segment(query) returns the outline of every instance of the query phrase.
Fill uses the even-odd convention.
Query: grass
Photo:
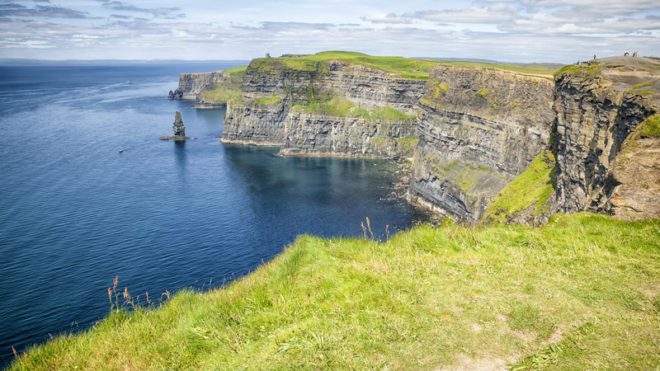
[[[552,77],[556,71],[555,69],[542,66],[500,63],[481,62],[444,60],[436,60],[437,63],[447,66],[456,66],[474,68],[496,69],[525,74],[539,75],[543,76]]]
[[[319,101],[313,101],[306,104],[295,104],[292,108],[294,111],[303,112],[310,114],[314,114],[341,117],[359,117],[371,122],[379,121],[384,122],[415,123],[417,119],[417,115],[406,114],[390,106],[381,107],[368,109],[359,107],[349,100],[336,97],[330,99]]]
[[[202,95],[203,99],[207,102],[218,103],[239,102],[243,102],[243,95],[239,90],[228,88],[225,86],[218,86],[212,89],[203,90]]]
[[[458,66],[474,68],[485,68],[505,70],[520,73],[540,75],[551,77],[556,70],[541,66],[529,66],[513,64],[478,62],[416,59],[394,56],[373,56],[362,53],[343,51],[326,51],[319,53],[301,56],[272,58],[257,58],[251,62],[250,67],[262,72],[269,72],[286,69],[298,71],[328,73],[327,62],[338,61],[350,64],[361,65],[386,72],[393,75],[405,78],[425,80],[429,78],[430,71],[437,65]]]
[[[555,73],[555,76],[570,75],[576,75],[584,77],[593,78],[599,75],[602,70],[604,66],[598,62],[593,64],[569,65],[564,66]]]
[[[278,96],[268,96],[270,97],[266,97],[256,98],[252,100],[257,104],[260,105],[268,106],[278,104],[282,102],[282,98]]]
[[[481,88],[477,93],[477,95],[484,97],[488,96],[490,92],[489,89],[485,88]]]
[[[439,227],[423,226],[398,234],[385,244],[364,239],[323,239],[304,235],[271,262],[225,288],[203,293],[181,291],[159,309],[136,309],[133,313],[114,312],[86,333],[58,337],[44,345],[29,349],[13,366],[13,370],[86,369],[433,369],[442,366],[472,368],[480,364],[506,364],[515,369],[559,368],[564,369],[655,369],[660,363],[658,348],[660,325],[658,291],[660,284],[660,221],[625,222],[591,214],[558,215],[542,228],[499,225],[464,227],[446,223]]]
[[[465,193],[469,192],[480,182],[489,177],[496,176],[500,176],[487,165],[474,165],[456,160],[449,162],[444,162],[433,155],[424,157],[424,161],[431,165],[432,173],[440,179],[447,180],[461,189]]]
[[[243,75],[247,68],[247,66],[235,66],[237,67],[233,67],[223,70],[223,71],[231,75],[240,75],[241,79]]]
[[[646,119],[646,120],[639,125],[641,126],[640,135],[643,137],[660,137],[660,114],[654,114]]]
[[[244,74],[248,66],[238,66],[223,70],[230,76],[225,80],[213,88],[202,91],[202,97],[204,101],[211,103],[220,103],[225,104],[231,101],[236,103],[243,102],[243,96],[240,90]]]
[[[383,151],[389,148],[395,149],[400,156],[408,157],[412,156],[415,148],[419,142],[419,137],[413,136],[415,137],[403,137],[399,138],[383,137],[376,137],[372,139],[376,149]]]
[[[554,190],[551,180],[551,174],[555,165],[554,155],[549,151],[544,150],[531,162],[529,167],[503,188],[489,205],[484,216],[484,220],[500,223],[505,223],[511,219],[515,214],[525,210],[530,210],[533,216],[538,216],[547,211],[547,203]]]

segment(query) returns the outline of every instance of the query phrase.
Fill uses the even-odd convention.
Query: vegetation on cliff
[[[654,114],[646,119],[643,123],[640,124],[641,128],[640,132],[639,132],[641,136],[646,137],[660,137],[660,114]]]
[[[302,236],[273,261],[225,288],[203,293],[181,292],[157,310],[138,308],[133,312],[114,313],[86,333],[59,337],[20,356],[14,369],[180,369],[385,368],[408,369],[433,368],[444,365],[469,369],[482,365],[531,369],[558,367],[566,369],[613,368],[654,369],[660,362],[657,347],[660,323],[657,315],[660,247],[660,222],[622,222],[603,216],[576,214],[555,216],[544,227],[502,226],[463,227],[447,223],[439,227],[421,226],[399,234],[384,243],[361,239],[326,239]]]
[[[526,211],[533,217],[539,217],[540,215],[549,211],[548,202],[554,191],[551,177],[555,162],[554,156],[551,151],[544,150],[531,162],[529,167],[521,173],[502,189],[489,205],[484,216],[484,220],[491,222],[504,223],[511,221],[517,214]]]
[[[456,66],[476,68],[504,70],[517,73],[542,76],[551,78],[557,69],[555,65],[549,64],[521,64],[507,63],[485,62],[459,61],[437,59],[438,64],[449,66]]]
[[[478,68],[498,69],[527,74],[547,76],[551,77],[555,70],[554,66],[533,64],[527,65],[500,63],[479,62],[432,59],[416,59],[394,56],[372,56],[364,53],[343,51],[326,51],[314,54],[298,56],[271,58],[257,58],[251,62],[250,67],[262,72],[271,72],[277,70],[286,69],[311,72],[320,71],[325,73],[329,72],[326,63],[335,61],[350,64],[360,65],[385,72],[400,77],[414,79],[428,79],[430,70],[440,64],[450,66],[458,66]]]
[[[244,99],[240,89],[247,66],[239,66],[231,68],[222,71],[227,75],[227,79],[212,88],[201,91],[203,101],[210,103],[225,104],[229,102],[240,102]]]
[[[339,117],[356,117],[364,119],[368,121],[412,123],[416,122],[416,115],[406,114],[390,106],[367,108],[359,107],[349,100],[335,97],[327,100],[318,100],[310,102],[306,104],[295,104],[292,108],[293,112],[299,111],[311,114],[325,115]]]
[[[250,67],[262,72],[270,72],[282,69],[291,69],[291,70],[312,72],[317,71],[328,73],[327,62],[339,62],[360,65],[389,73],[393,75],[405,78],[418,79],[428,79],[429,71],[438,63],[431,61],[418,60],[401,57],[373,56],[357,52],[335,51],[328,51],[310,55],[291,57],[267,58],[259,58],[255,59],[250,63]]]

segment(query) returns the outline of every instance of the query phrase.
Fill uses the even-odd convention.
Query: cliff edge
[[[349,52],[323,52],[311,55],[253,59],[248,66],[208,74],[182,75],[179,86],[185,98],[228,105],[222,142],[278,146],[282,155],[367,157],[412,160],[409,189],[410,199],[442,213],[469,222],[486,221],[533,224],[542,223],[554,212],[596,211],[630,219],[658,217],[658,136],[649,134],[657,121],[659,63],[657,58],[629,57],[608,58],[565,67],[556,72],[521,66],[466,62],[417,60],[398,57],[379,57]]]

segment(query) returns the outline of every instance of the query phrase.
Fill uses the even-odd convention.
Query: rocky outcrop
[[[464,220],[479,220],[491,199],[513,178],[528,167],[530,163],[549,142],[552,128],[552,82],[546,78],[496,70],[441,66],[433,70],[420,105],[423,110],[419,122],[420,141],[415,151],[410,193],[412,197],[443,213],[447,213]]]
[[[649,214],[639,206],[632,206],[641,203],[630,198],[646,199],[657,198],[657,192],[649,192],[651,180],[645,182],[646,188],[635,179],[626,179],[627,176],[642,177],[656,166],[657,154],[649,143],[644,142],[633,152],[638,159],[616,161],[625,141],[640,123],[657,111],[660,63],[656,59],[638,58],[612,58],[589,65],[566,68],[556,79],[554,105],[556,113],[557,159],[555,211],[569,213],[586,210],[626,215],[626,219],[635,219],[632,215],[636,210],[643,215]],[[652,202],[642,201],[648,205],[658,205]]]
[[[260,145],[281,146],[285,140],[285,122],[289,108],[287,104],[283,103],[271,105],[263,105],[253,102],[236,102],[228,104],[224,125],[224,129],[221,140],[226,143],[253,144]]]
[[[173,100],[179,100],[183,99],[183,90],[180,88],[178,88],[173,91],[171,89],[168,94],[168,99]]]
[[[177,111],[175,114],[175,119],[172,128],[173,132],[173,136],[161,136],[160,139],[163,140],[186,141],[185,140],[190,138],[186,136],[185,130],[185,126],[182,119],[180,112]]]
[[[393,76],[384,72],[358,65],[347,65],[338,63],[333,65],[333,69],[328,79],[328,83],[342,96],[347,98],[361,107],[372,108],[388,105],[406,113],[414,114],[419,100],[424,93],[426,84],[425,80],[409,79]]]
[[[417,142],[415,120],[408,117],[415,113],[417,102],[424,92],[425,81],[403,78],[362,66],[335,61],[325,62],[301,62],[291,66],[276,59],[263,58],[253,60],[246,70],[240,90],[243,98],[228,105],[222,141],[228,143],[248,143],[280,146],[282,155],[321,155],[388,158],[410,157]],[[371,118],[360,115],[305,112],[301,107],[314,102],[325,102],[332,98],[345,101],[356,109],[367,110],[387,107],[397,111],[406,119]],[[277,103],[260,104],[263,99]]]
[[[479,221],[495,197],[501,201],[489,209],[489,218],[506,222],[523,220],[527,223],[542,223],[553,212],[597,211],[629,219],[659,217],[658,138],[650,136],[631,136],[643,121],[657,111],[660,66],[656,58],[612,59],[563,68],[555,77],[492,68],[437,65],[426,80],[418,75],[392,74],[375,67],[379,62],[311,58],[258,58],[238,73],[181,74],[180,88],[171,95],[199,99],[214,87],[209,97],[228,103],[222,142],[279,146],[283,155],[413,158],[408,196],[413,200],[465,221]],[[525,192],[525,186],[537,189],[522,199],[515,192]],[[540,160],[538,170],[529,166],[535,158]],[[502,208],[506,200],[519,200]],[[526,184],[530,179],[542,183]]]
[[[625,141],[621,151],[617,156],[610,171],[607,185],[611,189],[606,193],[608,207],[607,211],[624,220],[632,220],[655,219],[660,218],[660,137],[642,134],[639,129]]]
[[[285,140],[282,146],[282,155],[340,155],[358,157],[395,158],[411,156],[418,139],[414,123],[373,121],[358,117],[338,117],[310,114],[302,112],[292,112],[287,117],[285,123]]]
[[[202,91],[213,88],[227,79],[229,77],[222,71],[213,71],[215,72],[192,73],[182,73],[179,77],[179,84],[177,89],[169,94],[169,99],[200,100]]]
[[[185,137],[185,126],[181,117],[180,111],[179,113],[178,110],[175,114],[175,120],[173,124],[173,135],[176,136],[181,136]]]

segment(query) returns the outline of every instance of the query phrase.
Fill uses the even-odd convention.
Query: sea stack
[[[186,137],[185,128],[181,115],[181,113],[177,111],[175,114],[175,120],[172,127],[173,132],[173,136],[161,136],[160,139],[165,140],[184,141],[192,138]]]
[[[182,137],[185,137],[185,127],[179,111],[178,110],[175,114],[175,120],[173,124],[173,134],[176,138],[178,136]]]

